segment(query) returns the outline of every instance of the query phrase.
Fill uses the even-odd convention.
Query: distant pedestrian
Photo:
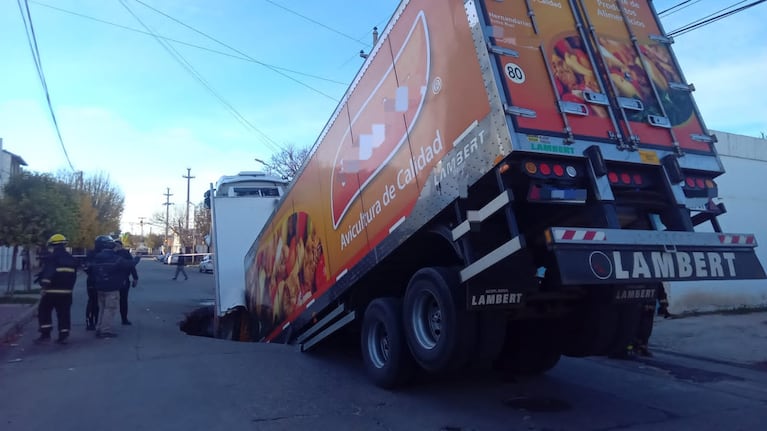
[[[138,283],[138,274],[135,266],[133,266],[128,274],[127,273],[119,292],[119,305],[122,325],[133,325],[128,318],[128,295],[131,287],[136,287]],[[117,239],[115,241],[115,251],[117,255],[133,262],[134,258],[129,251],[123,248],[122,240]]]
[[[109,338],[117,336],[112,327],[118,309],[119,297],[119,291],[128,275],[135,264],[132,260],[122,258],[114,251],[115,243],[109,236],[101,236],[96,239],[100,246],[101,250],[95,254],[89,263],[89,271],[93,278],[94,286],[98,296],[99,316],[96,328],[96,336],[100,338]]]
[[[56,311],[59,334],[57,341],[63,344],[67,341],[71,327],[71,319],[72,291],[76,281],[77,261],[65,248],[68,241],[62,234],[54,234],[47,240],[47,245],[53,248],[52,252],[44,261],[44,265],[38,277],[41,288],[41,297],[38,307],[38,319],[40,335],[37,342],[45,342],[51,339],[52,323],[52,311]]]
[[[181,254],[179,254],[177,258],[176,267],[176,271],[174,276],[171,280],[176,280],[180,272],[184,275],[186,281],[187,279],[188,281],[188,277],[185,271],[185,256]]]

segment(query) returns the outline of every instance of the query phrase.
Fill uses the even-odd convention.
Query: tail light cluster
[[[707,178],[697,177],[685,177],[684,188],[693,189],[712,189],[717,187],[713,180]]]
[[[698,176],[686,176],[683,185],[683,189],[687,197],[716,197],[718,194],[718,188],[716,183],[712,179]]]
[[[522,172],[530,178],[527,197],[528,201],[539,203],[585,204],[588,195],[587,191],[583,186],[583,169],[581,165],[559,161],[545,160],[527,160],[522,165]]]
[[[523,166],[523,170],[527,175],[535,178],[550,179],[576,179],[580,174],[579,170],[575,165],[564,163],[545,161],[526,161]]]
[[[619,187],[628,187],[639,188],[648,187],[650,184],[650,178],[641,172],[617,170],[610,170],[607,175],[608,179],[612,186]]]

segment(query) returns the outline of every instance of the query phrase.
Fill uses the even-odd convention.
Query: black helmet
[[[95,248],[97,252],[104,249],[112,249],[115,247],[114,240],[110,236],[106,235],[101,235],[95,238]]]

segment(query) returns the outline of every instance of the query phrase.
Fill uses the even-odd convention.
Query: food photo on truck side
[[[474,363],[492,364],[515,373],[540,374],[554,367],[561,356],[613,355],[625,349],[636,333],[643,307],[656,301],[655,288],[668,281],[758,279],[766,276],[755,254],[756,238],[747,232],[723,233],[716,218],[725,213],[715,179],[725,172],[714,147],[715,139],[705,126],[650,1],[616,2],[608,12],[592,1],[525,2],[409,0],[399,6],[292,182],[250,175],[228,177],[209,192],[216,257],[216,334],[232,339],[297,344],[305,352],[335,333],[358,337],[367,374],[379,387],[394,388],[419,372],[439,373]],[[243,180],[274,188],[274,192],[236,194],[230,184]],[[695,232],[695,226],[710,224],[712,232]]]

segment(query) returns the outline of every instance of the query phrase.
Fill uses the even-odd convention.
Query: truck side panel
[[[315,146],[312,154],[264,231],[246,256],[247,290],[251,312],[257,316],[258,326],[253,335],[256,340],[274,340],[298,316],[309,308],[334,285],[344,285],[362,275],[361,262],[378,261],[385,257],[377,246],[386,238],[403,237],[403,226],[421,226],[457,196],[457,192],[424,211],[412,212],[427,188],[430,194],[439,183],[428,179],[444,159],[451,166],[450,177],[466,177],[462,165],[456,166],[457,153],[469,155],[462,144],[478,125],[487,123],[490,107],[463,1],[438,2],[415,0],[403,3]],[[309,233],[313,235],[322,252],[326,273],[312,285],[307,281],[305,266],[313,264],[307,252]],[[492,150],[496,155],[485,155],[490,160],[509,151],[488,138],[483,151]],[[498,134],[508,146],[508,129],[501,129]],[[304,228],[302,219],[313,227]],[[479,155],[476,142],[472,150]],[[485,173],[490,166],[483,163]]]

